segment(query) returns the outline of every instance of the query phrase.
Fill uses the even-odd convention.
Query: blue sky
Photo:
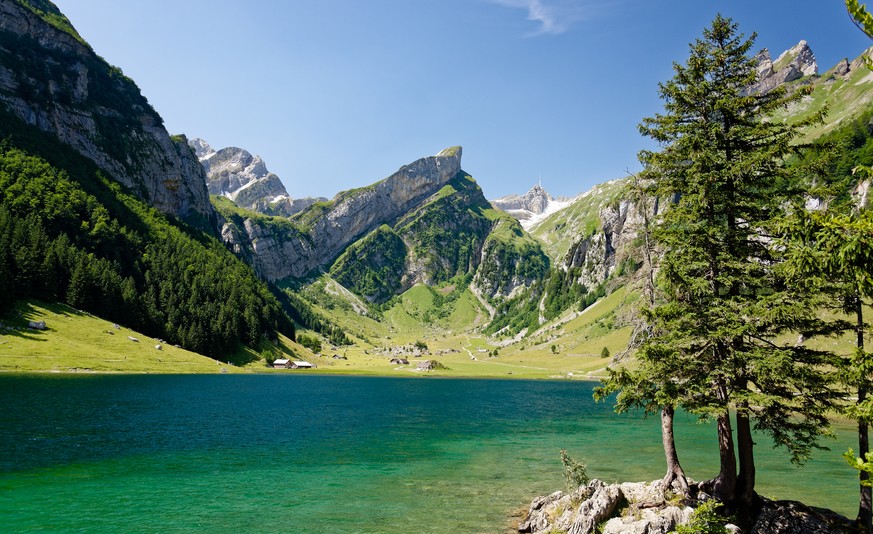
[[[168,131],[206,139],[213,147],[239,146],[263,157],[269,169],[279,175],[292,197],[325,196],[377,181],[407,163],[455,144],[464,146],[463,168],[474,176],[489,198],[527,191],[540,178],[551,194],[571,196],[638,168],[636,153],[647,145],[635,128],[642,118],[662,110],[656,85],[672,76],[671,64],[686,60],[689,46],[718,12],[733,18],[747,35],[757,31],[756,49],[767,47],[774,56],[805,38],[810,43],[822,72],[844,57],[854,58],[873,43],[850,23],[841,0],[636,0],[174,0],[54,0],[96,52],[131,76],[165,121]]]

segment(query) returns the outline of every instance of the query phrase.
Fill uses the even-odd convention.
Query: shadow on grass
[[[233,353],[228,355],[226,358],[227,362],[239,367],[254,363],[262,359],[260,355],[254,350],[248,347],[243,346],[239,346],[237,350]]]
[[[87,316],[87,314],[70,309],[63,305],[38,302],[18,301],[13,307],[2,319],[6,326],[10,327],[9,330],[0,328],[0,336],[13,336],[35,341],[47,341],[45,335],[55,330],[51,326],[52,320],[62,317]],[[38,322],[46,321],[46,328],[41,330],[28,327],[29,322]],[[44,311],[35,306],[39,306],[52,313],[54,317],[47,317]]]
[[[24,329],[16,329],[9,331],[4,331],[0,333],[0,337],[7,336],[23,338],[23,339],[35,341],[44,342],[49,341],[45,337],[40,335],[50,331],[50,328],[42,331],[28,329]]]

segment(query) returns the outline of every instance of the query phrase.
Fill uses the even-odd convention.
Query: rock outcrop
[[[518,531],[527,533],[610,534],[666,534],[675,531],[678,525],[688,525],[698,501],[690,499],[691,506],[684,504],[684,497],[674,488],[667,488],[661,480],[648,483],[633,483],[609,484],[595,479],[568,494],[558,491],[546,496],[535,497],[525,517],[519,524]],[[750,534],[834,534],[850,531],[851,522],[846,518],[829,510],[809,507],[796,501],[773,501],[761,497],[761,508],[757,517],[745,518],[751,526]],[[729,532],[741,532],[739,527],[726,522],[725,526]],[[699,493],[698,497],[708,498]]]
[[[328,200],[325,198],[312,198],[292,199],[278,176],[268,171],[264,162],[260,156],[254,155],[243,149],[235,147],[228,147],[215,151],[204,139],[194,138],[189,141],[205,171],[207,180],[207,187],[210,194],[225,196],[241,207],[269,215],[288,217],[303,210],[317,202]]]
[[[527,515],[518,528],[518,532],[545,533],[591,534],[598,532],[605,534],[636,533],[666,534],[675,530],[676,526],[688,522],[692,509],[679,503],[674,504],[668,500],[663,482],[610,484],[595,479],[568,494],[559,491],[547,496],[534,498]]]
[[[617,265],[624,259],[635,254],[630,246],[636,239],[644,222],[644,218],[637,204],[625,199],[600,211],[600,230],[575,242],[571,247],[560,267],[566,271],[574,270],[580,274],[576,281],[590,289],[605,281],[615,270]],[[660,207],[657,200],[649,216],[651,221],[656,216]]]
[[[749,533],[752,534],[833,534],[850,532],[852,524],[847,518],[827,509],[810,507],[797,501],[772,501],[768,499],[763,499],[762,509]]]
[[[53,135],[105,170],[107,174],[130,189],[135,194],[165,213],[202,222],[214,222],[215,218],[205,186],[205,175],[188,147],[183,137],[171,137],[163,127],[161,118],[142,95],[135,83],[94,53],[71,26],[64,28],[70,22],[48,1],[39,10],[14,0],[0,0],[0,107],[20,121]]]
[[[781,54],[776,60],[772,61],[769,50],[765,48],[754,57],[758,64],[758,75],[759,81],[749,91],[755,93],[766,93],[785,83],[794,81],[806,76],[811,76],[818,73],[818,68],[814,54],[806,41],[802,39],[798,44]]]

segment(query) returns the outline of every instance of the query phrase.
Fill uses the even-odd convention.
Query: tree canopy
[[[798,176],[798,167],[785,164],[788,157],[797,152],[798,128],[821,119],[816,115],[799,124],[765,120],[769,115],[808,94],[804,88],[789,94],[783,87],[762,95],[748,90],[757,80],[756,64],[750,53],[756,36],[746,38],[732,21],[719,15],[690,47],[688,61],[674,64],[674,77],[658,86],[665,111],[641,121],[640,132],[658,143],[659,149],[640,153],[650,194],[673,203],[659,214],[651,235],[661,254],[654,300],[643,312],[651,330],[638,352],[641,364],[633,381],[619,384],[636,404],[675,405],[717,421],[720,473],[708,484],[712,492],[730,507],[746,508],[753,505],[755,481],[753,427],[770,435],[775,444],[785,447],[795,463],[807,459],[828,427],[826,413],[835,398],[833,373],[829,371],[830,355],[794,341],[802,333],[806,338],[822,332],[815,314],[817,294],[790,282],[784,263],[784,251],[776,246],[784,218],[803,207],[803,176]],[[633,383],[660,386],[634,390]]]

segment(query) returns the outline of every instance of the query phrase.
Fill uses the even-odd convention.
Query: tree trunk
[[[873,521],[873,488],[862,484],[869,479],[869,474],[863,471],[860,474],[860,495],[858,516],[856,520],[861,532],[872,533],[873,529],[871,525]],[[858,297],[856,308],[856,342],[859,354],[864,358],[864,335],[863,302]],[[861,416],[858,421],[859,457],[865,459],[869,450],[869,421]],[[866,377],[861,377],[861,382],[858,387],[858,404],[865,402],[868,392],[866,386]]]
[[[742,403],[738,408],[736,416],[737,426],[737,453],[739,461],[739,474],[737,479],[736,494],[738,504],[745,509],[750,509],[754,500],[755,493],[754,489],[756,475],[753,450],[754,444],[751,432],[750,419],[748,413],[748,407],[746,403]]]
[[[729,510],[733,509],[734,500],[737,478],[737,467],[729,412],[727,408],[727,395],[726,386],[722,380],[717,385],[717,396],[725,405],[725,412],[717,417],[717,428],[720,463],[719,475],[713,480],[713,496],[726,505]]]
[[[873,492],[873,488],[862,484],[870,478],[867,472],[861,471],[860,476],[861,485],[860,490],[859,511],[858,513],[857,522],[862,532],[871,533],[873,529],[870,522],[873,522],[873,499],[871,499]],[[858,423],[859,449],[859,457],[866,459],[866,455],[869,450],[869,425],[867,421],[862,419]],[[866,397],[866,392],[864,388],[859,388],[859,402],[863,401]]]
[[[674,482],[678,484],[680,489],[683,493],[687,494],[689,489],[686,476],[679,462],[674,439],[673,423],[675,410],[674,406],[664,406],[661,411],[662,440],[667,464],[667,471],[663,480],[666,487],[669,488]]]

